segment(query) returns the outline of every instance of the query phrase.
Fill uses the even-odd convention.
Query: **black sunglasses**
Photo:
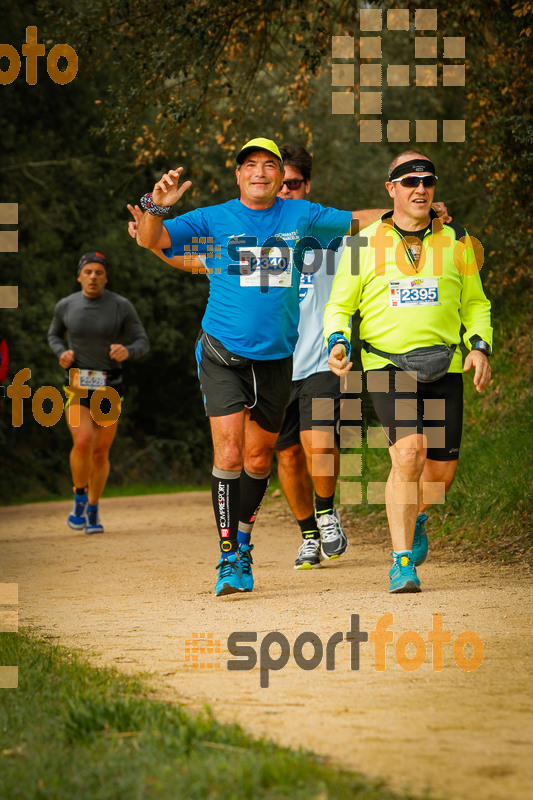
[[[421,182],[425,188],[435,187],[438,177],[433,175],[419,176],[413,175],[395,179],[390,182],[399,182],[404,188],[417,188]]]
[[[287,187],[289,191],[290,191],[299,189],[302,183],[304,183],[304,179],[289,179],[287,180],[283,180],[282,185],[288,186]]]

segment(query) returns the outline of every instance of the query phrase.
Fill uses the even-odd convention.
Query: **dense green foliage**
[[[3,689],[0,710],[0,755],[2,766],[2,797],[32,800],[50,798],[65,800],[113,800],[120,798],[203,800],[216,797],[222,800],[244,800],[248,798],[311,800],[327,797],[333,800],[401,800],[399,796],[352,773],[335,771],[320,764],[316,759],[302,752],[292,752],[264,741],[251,741],[238,726],[221,726],[207,711],[197,718],[186,714],[180,707],[151,700],[149,689],[138,680],[125,678],[110,670],[94,670],[83,659],[25,635],[1,633],[0,638],[0,663],[19,665],[19,688]]]
[[[147,0],[43,0],[18,6],[2,2],[3,40],[21,49],[27,25],[38,25],[39,42],[71,44],[79,54],[79,73],[71,84],[57,86],[46,74],[46,59],[40,58],[37,85],[26,85],[23,68],[14,83],[0,86],[3,132],[0,155],[1,201],[19,202],[19,254],[0,254],[0,284],[20,285],[20,308],[2,312],[0,331],[9,340],[13,373],[30,366],[32,390],[47,384],[61,386],[63,375],[46,343],[46,334],[56,300],[76,290],[75,266],[82,251],[98,248],[108,255],[111,267],[109,288],[126,295],[136,306],[151,338],[152,352],[140,362],[126,365],[127,400],[113,453],[111,483],[201,481],[209,475],[210,443],[196,378],[193,347],[208,290],[205,279],[176,272],[137,247],[126,233],[127,202],[136,202],[166,167],[183,163],[193,184],[179,211],[235,197],[232,161],[237,146],[253,134],[304,143],[315,155],[312,199],[346,209],[388,205],[383,182],[389,160],[404,144],[393,143],[359,144],[358,117],[331,115],[331,35],[358,35],[357,2],[273,0],[260,4],[206,0],[163,0],[155,6]],[[383,88],[385,118],[467,118],[467,140],[463,143],[423,143],[423,149],[437,162],[440,193],[454,216],[484,243],[486,264],[482,273],[498,320],[509,299],[527,302],[530,291],[530,255],[527,248],[531,212],[532,148],[531,93],[528,88],[533,4],[459,0],[453,5],[436,0],[430,6],[438,9],[438,36],[466,36],[467,88]],[[0,427],[0,447],[9,466],[0,476],[0,497],[60,493],[70,486],[66,458],[70,439],[64,422],[45,430],[32,420],[30,401],[26,400],[24,426],[15,430],[10,424],[10,403],[5,401]],[[384,63],[414,63],[414,30],[404,33],[382,31]],[[375,8],[405,7],[405,3],[364,3]],[[411,11],[428,3],[410,3]]]

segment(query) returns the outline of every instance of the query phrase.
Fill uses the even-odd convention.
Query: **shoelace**
[[[225,559],[219,562],[216,568],[220,570],[219,575],[220,578],[226,578],[230,577],[238,566],[237,564],[238,558],[235,553]]]
[[[88,510],[87,513],[87,517],[89,521],[90,525],[95,525],[99,524],[98,513],[98,509],[94,509],[96,510]]]
[[[338,538],[339,534],[337,518],[331,514],[326,514],[319,517],[321,537],[323,541],[329,541]]]
[[[303,542],[299,549],[299,556],[312,556],[316,555],[319,545],[319,541],[311,538],[303,541]]]
[[[394,566],[399,570],[400,574],[411,573],[413,569],[414,565],[414,560],[409,560],[407,564],[402,566],[400,558],[394,560],[393,568]]]
[[[253,564],[253,559],[251,555],[251,551],[254,546],[252,545],[241,545],[239,552],[241,568],[241,572],[247,575],[252,573],[251,564]]]
[[[86,507],[87,501],[81,500],[76,500],[75,505],[75,516],[82,516],[83,513]]]

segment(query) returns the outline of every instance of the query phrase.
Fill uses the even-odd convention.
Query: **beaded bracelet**
[[[140,200],[142,208],[152,215],[161,217],[166,216],[171,213],[171,207],[160,206],[154,203],[151,193],[146,193]]]

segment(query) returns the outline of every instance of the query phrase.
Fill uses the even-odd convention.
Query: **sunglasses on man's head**
[[[425,188],[435,187],[438,177],[433,175],[420,176],[412,175],[394,179],[390,182],[399,182],[404,188],[417,188],[421,182]]]
[[[282,185],[285,185],[289,191],[295,190],[299,189],[302,183],[304,183],[304,179],[290,179],[286,180],[283,180]]]

